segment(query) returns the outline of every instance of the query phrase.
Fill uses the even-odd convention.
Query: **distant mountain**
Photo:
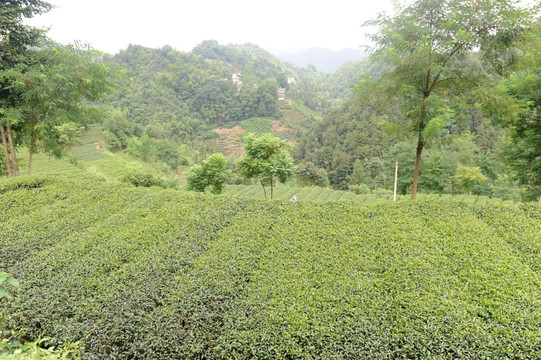
[[[314,47],[306,50],[301,53],[296,54],[278,55],[277,57],[281,60],[300,67],[305,67],[310,64],[315,65],[318,71],[325,73],[333,72],[341,65],[349,61],[361,59],[367,57],[368,54],[364,51],[359,49],[345,49],[334,51],[322,48]]]

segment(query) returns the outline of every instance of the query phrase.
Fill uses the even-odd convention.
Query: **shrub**
[[[156,186],[164,188],[175,188],[178,183],[175,179],[164,179],[157,176],[149,173],[139,172],[132,172],[122,177],[121,181],[125,183],[131,184],[137,187],[149,187]]]
[[[188,180],[188,189],[199,192],[204,192],[207,187],[211,186],[211,193],[216,194],[221,194],[226,180],[231,176],[231,171],[226,169],[227,165],[226,158],[221,154],[212,154],[203,161],[201,165],[194,165],[185,173]]]

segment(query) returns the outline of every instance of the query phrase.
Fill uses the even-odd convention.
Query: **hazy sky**
[[[145,0],[48,0],[57,7],[49,13],[37,17],[29,22],[35,26],[50,27],[49,36],[58,42],[66,44],[78,40],[89,42],[94,48],[113,54],[133,43],[157,49],[167,44],[178,50],[188,51],[204,40],[213,39],[223,44],[240,44],[249,42],[275,53],[283,53],[292,50],[301,50],[315,46],[336,50],[344,48],[357,48],[366,43],[361,25],[363,21],[373,18],[377,12],[392,9],[391,0],[335,0],[331,1],[291,0],[257,1],[251,0]]]

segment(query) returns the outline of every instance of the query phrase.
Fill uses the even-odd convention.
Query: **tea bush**
[[[261,201],[242,197],[214,196],[157,188],[138,188],[103,182],[36,178],[40,186],[21,186],[25,179],[0,181],[0,267],[21,281],[21,287],[12,301],[1,305],[10,328],[26,338],[48,337],[49,346],[80,342],[84,359],[247,359],[397,359],[532,359],[541,357],[541,235],[541,204],[473,203],[444,197],[390,203]]]

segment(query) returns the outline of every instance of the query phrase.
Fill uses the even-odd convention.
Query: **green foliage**
[[[481,200],[477,202],[421,195],[415,203],[402,198],[396,203],[360,204],[356,202],[315,203],[300,201],[260,201],[237,197],[219,197],[155,188],[133,188],[108,183],[56,180],[36,189],[11,186],[13,190],[0,194],[1,239],[0,266],[22,282],[15,298],[2,307],[14,331],[29,338],[48,337],[44,347],[81,340],[82,359],[124,358],[164,359],[225,358],[249,359],[318,358],[439,359],[462,358],[476,359],[539,358],[541,303],[539,299],[541,204],[512,204]],[[0,183],[18,183],[12,179]]]
[[[259,179],[266,195],[265,184],[270,184],[271,190],[271,199],[273,198],[274,182],[277,181],[284,183],[292,178],[294,174],[293,160],[287,151],[288,143],[280,138],[267,134],[257,137],[251,133],[245,139],[244,146],[247,154],[241,161],[238,166],[240,173],[249,178],[255,178]]]
[[[0,71],[4,71],[23,61],[25,55],[33,50],[32,47],[38,45],[43,33],[38,29],[24,23],[24,20],[47,12],[51,9],[51,4],[47,2],[39,0],[1,0],[0,5]],[[4,87],[4,83],[0,82],[0,98],[4,98],[6,91]]]
[[[361,80],[361,74],[365,74],[365,76],[374,77],[381,71],[383,67],[382,63],[373,63],[368,58],[360,60],[347,62],[342,65],[334,72],[326,75],[325,84],[325,90],[328,91],[332,99],[340,100],[344,101],[350,98],[353,94],[354,85],[357,85]]]
[[[218,124],[235,122],[257,117],[276,116],[278,107],[277,88],[286,86],[287,76],[297,76],[297,69],[283,65],[275,57],[253,45],[236,45],[220,46],[216,41],[207,41],[195,47],[191,53],[178,52],[168,47],[153,50],[133,45],[108,60],[108,62],[127,67],[127,75],[133,80],[127,84],[127,89],[110,97],[108,103],[126,111],[127,122],[143,127],[150,137],[163,137],[170,138],[179,143],[189,143],[202,137],[209,128]],[[232,75],[238,71],[242,77],[242,83],[236,84],[232,81]],[[121,140],[120,135],[114,134]]]
[[[73,156],[79,161],[85,162],[86,161],[92,161],[102,159],[106,159],[110,157],[110,155],[102,151],[98,150],[96,144],[92,143],[73,147],[69,153]]]
[[[87,47],[79,46],[63,46],[55,44],[42,44],[39,49],[28,55],[25,61],[0,74],[0,81],[10,92],[10,102],[1,106],[6,108],[6,121],[16,126],[18,138],[30,148],[29,171],[33,153],[40,150],[57,157],[62,156],[65,150],[77,142],[82,128],[81,124],[88,120],[93,110],[87,102],[100,100],[104,94],[112,91],[115,85],[114,77],[119,74],[96,60],[101,54]]]
[[[267,52],[252,44],[223,46],[214,41],[205,41],[188,53],[179,52],[166,45],[161,49],[151,49],[133,45],[113,56],[105,59],[105,64],[126,67],[126,86],[106,100],[105,104],[117,110],[126,123],[120,128],[106,120],[107,142],[110,150],[117,151],[126,148],[128,139],[134,137],[141,138],[143,133],[154,139],[167,139],[178,146],[185,146],[190,149],[183,152],[182,156],[192,158],[198,163],[208,155],[221,149],[212,146],[208,140],[219,136],[211,130],[217,127],[227,127],[246,122],[249,132],[263,133],[271,131],[269,119],[282,119],[280,108],[286,106],[301,110],[306,117],[305,123],[294,126],[293,130],[306,129],[331,105],[323,76],[312,70],[300,69],[288,64],[284,64]],[[278,101],[277,90],[280,86],[287,89],[287,101]],[[297,84],[286,84],[289,77],[296,78]],[[234,82],[232,75],[239,76],[241,80]],[[290,133],[282,136],[290,138],[294,136]]]
[[[54,347],[44,348],[41,346],[49,340],[45,338],[46,339],[41,339],[31,342],[21,342],[17,341],[11,342],[7,339],[0,339],[0,360],[61,360],[78,358],[80,350],[77,344],[72,344],[58,349]]]
[[[522,69],[514,74],[509,81],[511,94],[517,98],[528,102],[528,112],[520,114],[517,118],[511,118],[510,124],[511,132],[510,140],[506,148],[505,155],[506,162],[517,172],[515,176],[526,188],[525,199],[536,200],[541,198],[541,95],[540,81],[541,77],[541,41],[539,35],[541,31],[541,22],[538,22],[536,29],[529,36],[527,45],[520,60],[522,64]]]
[[[458,165],[456,173],[453,177],[454,180],[457,185],[467,191],[468,195],[475,185],[481,185],[486,181],[486,177],[482,173],[479,167],[469,167]]]
[[[289,201],[293,195],[296,195],[298,201],[303,202],[307,201],[312,202],[345,201],[373,202],[379,200],[374,197],[361,197],[347,191],[334,190],[315,186],[303,187],[294,186],[290,184],[274,189],[274,199]],[[265,199],[265,196],[261,193],[259,185],[226,185],[224,192],[225,195],[229,195],[236,196],[259,199]]]
[[[515,101],[500,91],[493,91],[499,87],[495,78],[488,75],[491,70],[501,74],[507,72],[514,59],[513,49],[533,19],[534,10],[519,8],[515,2],[508,0],[484,1],[477,3],[449,0],[418,0],[402,8],[397,7],[398,13],[392,17],[382,14],[364,25],[379,28],[370,37],[375,44],[372,58],[389,66],[388,70],[384,71],[376,78],[364,80],[358,87],[363,98],[377,105],[383,113],[389,112],[389,105],[399,104],[400,108],[399,127],[403,134],[417,139],[416,162],[412,187],[412,200],[416,196],[422,152],[432,139],[437,139],[444,128],[454,120],[461,106],[476,101],[485,108],[497,108],[502,110],[502,106],[491,106],[495,104],[507,103],[503,110],[512,115]],[[471,56],[471,52],[480,49],[480,61]]]
[[[372,158],[381,156],[393,144],[393,139],[383,131],[379,125],[372,118],[375,112],[369,107],[364,105],[352,97],[340,107],[328,113],[321,122],[314,125],[310,132],[302,136],[293,153],[296,159],[312,163],[317,167],[324,169],[328,175],[330,183],[334,188],[347,189],[352,173],[355,160],[367,161]]]
[[[177,182],[174,180],[167,180],[159,177],[154,174],[137,171],[135,171],[125,175],[125,176],[121,178],[121,181],[125,183],[131,184],[137,187],[149,187],[156,186],[164,188],[174,188],[177,186]]]
[[[230,176],[231,178],[231,171],[226,169],[228,164],[226,158],[221,154],[212,154],[200,165],[195,165],[189,169],[186,175],[188,182],[188,190],[192,190],[200,192],[204,192],[207,187],[211,186],[211,193],[216,194],[221,194],[225,183]]]
[[[324,169],[318,168],[311,162],[306,162],[308,163],[297,166],[295,173],[297,181],[301,186],[316,186],[325,187],[329,186],[329,180],[326,172]]]
[[[241,121],[240,124],[245,130],[245,134],[255,133],[260,134],[273,133],[271,123],[269,119],[256,117],[258,118],[252,118]]]
[[[53,347],[46,349],[39,347],[46,339],[29,342],[22,342],[17,340],[13,340],[5,336],[3,327],[6,320],[0,316],[0,347],[0,360],[18,360],[33,359],[54,360],[65,359],[70,355],[78,354],[78,349],[76,343],[58,350]],[[14,298],[5,290],[4,286],[9,285],[15,288],[20,288],[19,282],[7,273],[0,271],[0,305],[5,299],[10,300]]]
[[[14,278],[7,273],[0,271],[0,301],[2,301],[2,299],[12,299],[11,295],[9,295],[9,294],[4,287],[5,283],[6,285],[8,284],[12,286],[17,287],[19,286],[19,282]],[[0,318],[0,323],[1,323],[5,320],[1,318]]]

